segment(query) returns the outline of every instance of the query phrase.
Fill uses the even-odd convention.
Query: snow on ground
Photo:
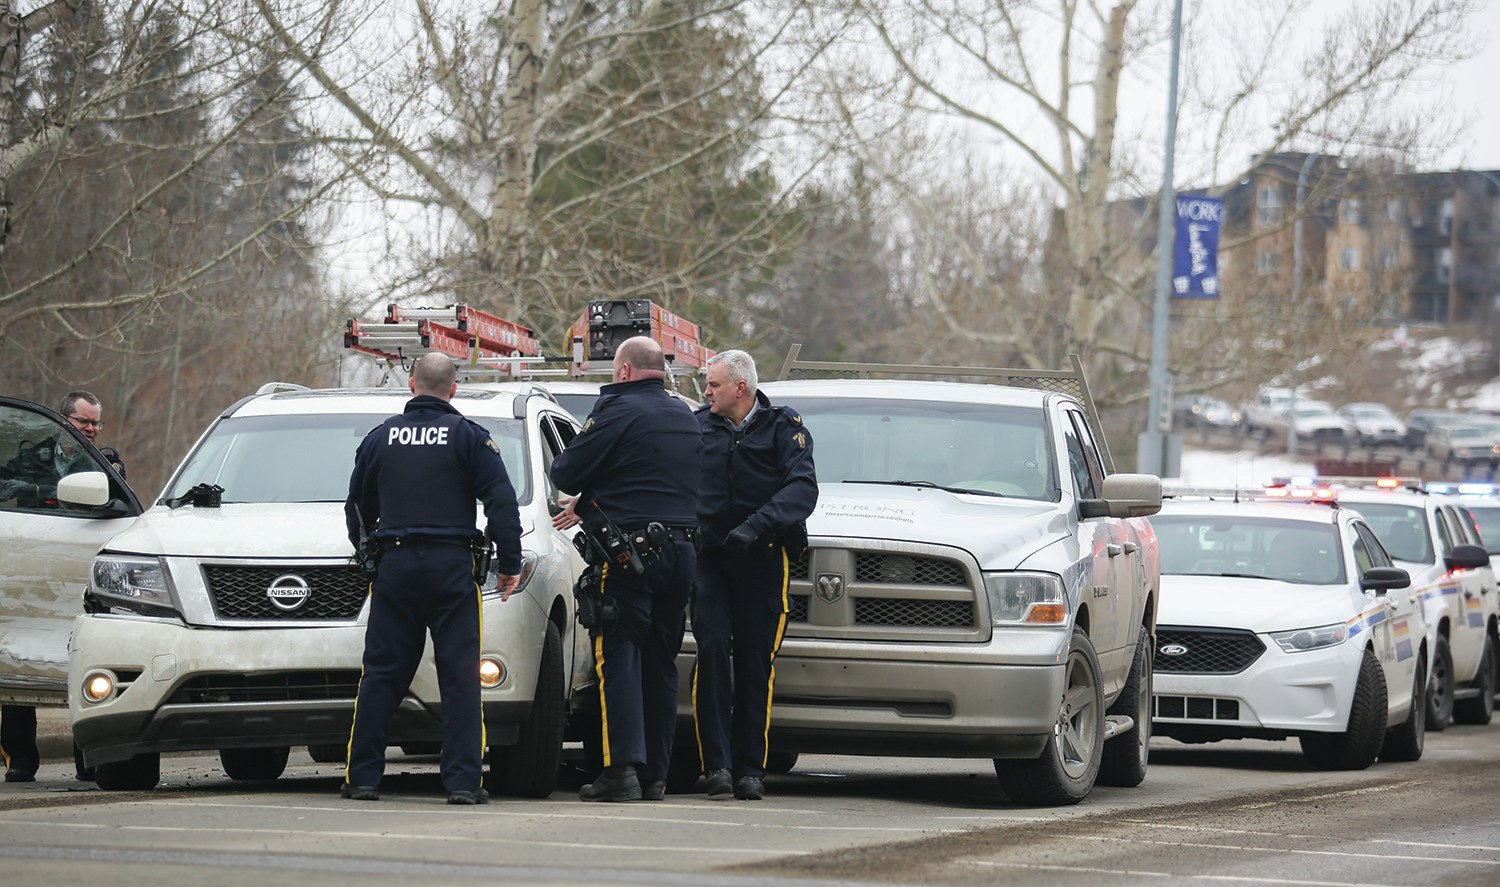
[[[1236,451],[1194,450],[1184,449],[1181,460],[1179,478],[1164,479],[1165,483],[1196,487],[1249,488],[1261,486],[1278,477],[1315,475],[1316,471],[1312,462],[1283,454],[1262,454],[1252,448]]]

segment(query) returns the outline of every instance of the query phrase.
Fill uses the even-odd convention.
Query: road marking
[[[1061,839],[1098,841],[1114,843],[1119,842],[1185,848],[1189,847],[1216,850],[1235,850],[1259,853],[1284,853],[1382,860],[1433,862],[1441,862],[1485,866],[1500,866],[1500,860],[1480,860],[1439,857],[1413,856],[1328,850],[1295,849],[1291,848],[1151,840],[1121,836],[1097,836],[1058,832],[1050,836]]]
[[[987,866],[1097,874],[1159,878],[1295,885],[1299,887],[1401,887],[1401,885],[1380,885],[1369,882],[1346,882],[1303,880],[1226,875],[1189,874],[1074,866],[1000,862],[977,860],[970,860],[971,864]]]
[[[1316,803],[1334,799],[1406,789],[1426,784],[1423,780],[1413,780],[1382,786],[1376,786],[1338,791],[1303,797],[1284,798],[1274,801],[1237,805],[1234,809],[1259,809],[1284,806],[1293,803]]]
[[[1138,826],[1161,829],[1226,834],[1247,835],[1261,837],[1277,837],[1325,840],[1350,840],[1339,836],[1324,834],[1309,834],[1248,830],[1161,823],[1142,820],[1126,819],[1119,821]],[[1361,839],[1368,843],[1456,850],[1495,851],[1496,847],[1492,845],[1472,845],[1435,842],[1423,842],[1388,839]]]

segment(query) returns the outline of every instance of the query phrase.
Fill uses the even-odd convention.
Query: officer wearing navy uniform
[[[678,676],[675,661],[685,631],[685,614],[696,562],[698,471],[703,445],[692,411],[664,388],[665,364],[660,344],[643,335],[620,343],[613,361],[613,384],[605,385],[582,430],[554,462],[550,474],[559,488],[579,493],[553,521],[561,530],[583,522],[585,532],[594,533],[607,518],[629,538],[648,541],[640,555],[644,571],[638,574],[625,565],[608,561],[599,567],[598,591],[614,610],[613,620],[590,629],[602,716],[603,773],[580,791],[580,799],[592,801],[660,800],[664,795],[675,729]]]
[[[372,586],[363,662],[341,796],[358,800],[378,800],[390,720],[410,685],[425,646],[424,631],[431,630],[441,699],[442,732],[441,775],[449,804],[480,804],[489,801],[482,784],[485,741],[479,679],[480,603],[475,547],[493,539],[502,602],[515,591],[521,570],[520,525],[515,491],[495,444],[486,430],[464,417],[449,403],[457,390],[454,362],[444,355],[433,352],[415,363],[409,384],[414,395],[402,411],[370,432],[359,445],[345,508],[350,541],[378,548],[378,565]],[[488,529],[483,533],[476,529],[475,500],[482,501]]]
[[[790,563],[806,545],[805,519],[813,512],[818,496],[811,437],[794,409],[773,405],[759,387],[754,361],[745,351],[733,350],[718,354],[707,364],[706,405],[696,412],[704,441],[698,517],[703,536],[691,616],[698,654],[693,673],[694,716],[706,788],[711,799],[760,800],[763,795],[776,658],[786,627]]]

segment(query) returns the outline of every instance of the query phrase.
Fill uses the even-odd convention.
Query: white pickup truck
[[[764,383],[770,401],[799,410],[815,441],[820,501],[808,523],[809,551],[792,566],[788,628],[776,662],[770,746],[777,755],[801,752],[991,758],[1002,788],[1015,802],[1039,805],[1076,804],[1099,782],[1132,787],[1145,777],[1159,560],[1154,533],[1145,517],[1161,508],[1161,480],[1151,475],[1112,474],[1081,367],[1065,372],[802,362],[795,347],[782,371],[782,379],[822,375],[826,379]],[[912,375],[993,378],[1001,384],[869,378]]]

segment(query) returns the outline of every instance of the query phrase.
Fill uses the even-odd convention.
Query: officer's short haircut
[[[626,340],[619,345],[616,352],[622,363],[626,364],[637,370],[665,372],[666,368],[664,354],[659,344],[654,340],[645,336],[637,336]]]
[[[65,417],[72,417],[77,402],[81,400],[95,406],[102,406],[100,400],[92,393],[86,390],[79,390],[68,393],[62,400],[58,412]]]
[[[723,364],[730,381],[745,381],[747,388],[747,393],[754,395],[758,389],[758,374],[754,360],[747,352],[737,349],[720,352],[708,361],[709,366],[719,363]]]
[[[456,369],[453,360],[444,354],[434,352],[423,357],[414,364],[411,377],[417,393],[447,397],[456,378]]]

